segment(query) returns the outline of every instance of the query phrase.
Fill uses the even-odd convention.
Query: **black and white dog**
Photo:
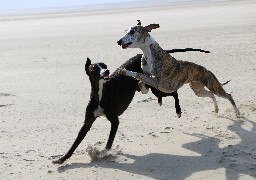
[[[90,100],[87,106],[85,115],[85,119],[84,124],[80,130],[78,135],[75,141],[69,150],[64,156],[57,160],[53,161],[54,164],[62,164],[66,159],[70,158],[75,150],[84,138],[91,127],[96,118],[100,116],[105,116],[110,121],[111,125],[111,129],[106,147],[107,151],[111,148],[118,128],[119,122],[119,116],[127,109],[133,98],[135,93],[138,89],[138,85],[139,81],[134,78],[126,76],[119,74],[117,69],[110,77],[109,75],[109,71],[104,63],[99,63],[91,64],[91,61],[88,57],[85,67],[86,74],[88,74],[91,85],[91,89]],[[175,104],[176,112],[179,118],[181,115],[181,109],[179,103],[178,94],[176,90],[172,93],[164,93],[157,89],[149,86],[147,87],[151,89],[152,93],[158,98],[158,102],[161,106],[162,102],[162,97],[173,96],[175,100]],[[138,54],[131,58],[119,67],[124,68],[131,71],[142,73],[141,62],[142,54]],[[210,52],[199,49],[187,48],[185,49],[177,49],[167,50],[166,52],[170,53],[181,52],[194,51],[198,51],[208,53]]]
[[[85,68],[86,73],[89,77],[91,85],[91,91],[90,100],[87,106],[85,116],[85,120],[83,125],[75,141],[69,150],[64,156],[57,160],[53,161],[54,164],[62,164],[66,159],[70,158],[75,150],[84,138],[91,127],[96,118],[100,116],[104,116],[110,121],[111,125],[111,129],[108,140],[106,146],[107,150],[111,148],[113,142],[118,128],[119,122],[119,116],[127,109],[133,98],[137,88],[139,81],[131,77],[125,76],[120,74],[116,71],[109,77],[109,71],[104,63],[99,63],[91,64],[91,60],[88,58],[86,63]],[[135,72],[142,72],[141,63],[141,59],[142,55],[138,54],[124,63],[121,67]],[[179,105],[179,101],[177,91],[173,95],[175,99],[176,110],[178,115],[182,113]],[[165,94],[156,89],[152,90],[159,98],[164,97],[171,94]]]

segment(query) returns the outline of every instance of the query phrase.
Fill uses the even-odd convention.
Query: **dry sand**
[[[0,138],[1,142],[0,155],[0,179],[197,179],[256,179],[256,67],[255,63],[256,51],[256,1],[216,1],[216,2],[185,5],[105,11],[85,13],[68,13],[22,16],[23,17],[10,16],[0,17],[0,119]],[[221,82],[232,79],[225,89],[232,94],[244,118],[237,119],[230,103],[226,99],[217,98],[220,110],[218,115],[211,112],[213,104],[210,99],[196,97],[187,84],[178,91],[183,114],[179,120],[176,116],[172,97],[164,98],[162,107],[158,106],[156,98],[151,93],[144,95],[137,93],[130,106],[120,118],[120,125],[115,139],[111,159],[92,162],[85,148],[98,142],[99,149],[103,149],[107,140],[111,124],[104,118],[98,118],[91,130],[71,158],[63,165],[54,165],[50,162],[57,156],[67,152],[74,140],[84,120],[84,111],[89,99],[90,83],[83,69],[88,55],[94,62],[103,61],[108,65],[112,72],[125,61],[141,51],[137,49],[122,50],[116,43],[126,28],[136,23],[136,19],[141,19],[143,24],[159,23],[161,28],[150,33],[164,49],[193,47],[211,51],[211,54],[198,53],[194,52],[174,54],[177,59],[187,60],[203,65],[212,71]]]

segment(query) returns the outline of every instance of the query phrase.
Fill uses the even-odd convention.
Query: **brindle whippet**
[[[126,70],[127,69],[120,69],[119,73],[136,78],[144,83],[154,87],[166,93],[170,93],[177,90],[185,84],[189,83],[191,88],[197,96],[202,97],[209,97],[213,99],[214,105],[214,112],[218,113],[218,106],[214,94],[220,97],[228,99],[231,103],[235,111],[237,117],[240,117],[240,113],[231,95],[231,94],[226,93],[221,84],[212,72],[208,70],[204,67],[191,62],[177,60],[169,54],[165,52],[153,38],[149,33],[151,30],[159,28],[159,24],[151,24],[144,27],[140,25],[134,26],[125,31],[124,36],[117,42],[123,49],[130,48],[140,48],[143,52],[143,56],[141,62],[142,64],[143,74]],[[206,90],[205,87],[206,86],[210,91]]]

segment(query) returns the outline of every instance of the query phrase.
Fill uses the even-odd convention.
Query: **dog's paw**
[[[236,112],[236,117],[241,120],[245,117],[239,113],[241,112]]]
[[[139,88],[142,93],[142,94],[146,94],[150,91],[149,90],[148,86],[144,83],[140,81],[138,85]]]
[[[63,164],[64,161],[60,159],[52,161],[53,164]]]
[[[118,71],[119,74],[121,74],[132,77],[136,78],[137,73],[135,72],[130,71],[123,68],[119,68]]]
[[[219,109],[217,108],[215,108],[211,110],[211,112],[218,113],[219,111]]]

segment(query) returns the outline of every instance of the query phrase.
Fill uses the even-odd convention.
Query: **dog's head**
[[[117,41],[117,44],[121,46],[123,49],[130,48],[140,48],[147,43],[148,40],[150,40],[150,37],[149,32],[151,32],[151,30],[156,29],[160,27],[159,24],[151,24],[147,26],[136,25],[138,26],[129,27],[125,32],[123,36],[120,40]],[[140,23],[141,22],[137,23],[140,24]]]
[[[87,57],[87,61],[85,65],[85,69],[86,73],[90,78],[92,80],[96,81],[100,81],[100,80],[104,82],[107,82],[105,81],[109,80],[109,76],[110,72],[107,68],[107,65],[101,62],[97,63],[91,64],[91,60],[88,58]]]

